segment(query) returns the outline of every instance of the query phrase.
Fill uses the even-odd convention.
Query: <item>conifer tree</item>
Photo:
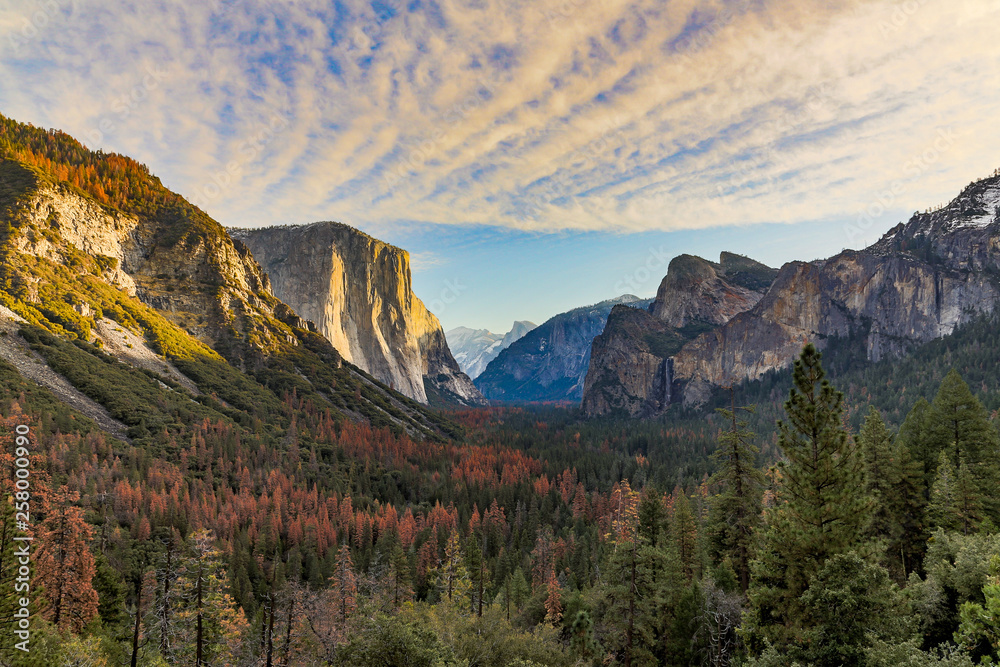
[[[747,421],[737,418],[738,409],[753,414],[754,406],[738,408],[734,405],[729,409],[716,409],[729,425],[727,430],[720,435],[719,447],[712,456],[721,466],[711,481],[722,485],[722,491],[713,501],[711,511],[714,525],[717,526],[713,536],[717,551],[731,561],[739,581],[741,591],[745,594],[749,586],[753,538],[755,529],[759,526],[761,510],[761,492],[764,482],[764,475],[756,465],[756,457],[759,450],[753,443],[754,434],[747,426]]]
[[[934,474],[938,461],[938,454],[930,450],[930,440],[928,432],[931,404],[921,396],[914,404],[901,426],[896,438],[896,445],[907,448],[912,459],[921,466],[925,491],[930,489],[934,479]]]
[[[468,593],[470,588],[469,573],[463,561],[460,546],[460,539],[457,529],[453,529],[446,543],[443,559],[435,570],[436,582],[441,598],[451,602],[457,599],[464,599]]]
[[[805,640],[800,597],[808,587],[811,578],[821,569],[828,558],[858,546],[870,520],[872,503],[864,491],[863,462],[842,423],[842,395],[825,378],[820,353],[809,343],[794,364],[792,389],[785,407],[788,419],[779,421],[779,446],[784,456],[780,469],[780,481],[776,489],[777,504],[767,517],[767,525],[759,555],[752,565],[749,615],[741,631],[751,650],[757,652],[769,644],[781,651]]]
[[[185,663],[200,667],[225,661],[237,654],[248,630],[248,624],[243,612],[234,601],[226,587],[226,575],[219,550],[215,548],[212,533],[206,529],[200,529],[189,536],[186,545],[186,552],[178,572],[175,616],[178,627],[176,653]]]
[[[337,553],[334,572],[330,579],[333,586],[332,591],[335,602],[335,612],[340,625],[344,625],[357,608],[357,601],[358,585],[349,546],[345,544],[340,547]]]
[[[682,492],[677,497],[669,522],[671,543],[685,576],[690,580],[695,577],[699,570],[698,533],[697,524],[693,515],[689,498]]]
[[[953,531],[961,531],[965,536],[973,532],[983,520],[983,502],[979,488],[968,465],[963,459],[957,469],[952,463],[950,453],[945,449],[939,456],[939,462],[928,508],[928,518],[932,527]]]
[[[954,368],[945,376],[931,406],[928,429],[929,446],[935,456],[942,451],[948,451],[952,465],[958,468],[962,459],[974,466],[984,460],[994,461],[1000,452],[1000,442],[996,429],[990,424],[987,412]]]
[[[872,497],[874,508],[868,535],[881,541],[884,551],[883,562],[898,582],[903,582],[911,571],[918,566],[926,538],[923,518],[925,502],[923,487],[923,466],[912,458],[909,450],[899,437],[894,438],[886,427],[878,410],[871,406],[858,437],[858,443],[865,467],[865,490]]]
[[[46,603],[43,613],[45,618],[61,629],[78,632],[98,614],[98,596],[93,587],[93,580],[96,570],[95,561],[88,544],[93,529],[84,521],[82,509],[73,505],[79,494],[69,492],[65,486],[53,494],[48,514],[39,528],[37,536],[39,547],[36,562],[38,583],[44,590]]]

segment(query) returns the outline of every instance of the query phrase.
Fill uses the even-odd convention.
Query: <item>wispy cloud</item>
[[[454,0],[178,3],[136,0],[110,8],[98,0],[0,1],[0,110],[21,120],[63,128],[96,147],[126,152],[150,164],[168,185],[189,196],[226,224],[255,225],[335,219],[371,228],[413,223],[501,225],[526,230],[677,230],[737,224],[854,218],[900,178],[908,185],[893,203],[914,208],[948,198],[961,183],[1000,164],[1000,43],[995,34],[1000,12],[998,0],[813,1],[803,0]],[[930,150],[943,130],[955,139],[918,173],[907,167]]]

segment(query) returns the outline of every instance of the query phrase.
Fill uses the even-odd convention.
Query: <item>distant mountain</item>
[[[693,255],[682,255],[673,259],[648,312],[622,307],[614,308],[602,334],[594,340],[582,401],[583,410],[591,416],[617,412],[633,415],[653,414],[667,407],[674,398],[672,358],[689,341],[699,335],[723,325],[739,313],[749,310],[760,300],[777,275],[777,270],[743,256],[724,252],[717,264]]]
[[[503,350],[538,326],[530,321],[516,321],[510,331],[503,335],[493,333],[485,329],[474,330],[467,327],[458,327],[444,333],[448,344],[458,364],[467,375],[474,379],[479,376],[489,363]]]
[[[587,385],[597,393],[586,396],[584,407],[592,415],[622,409],[634,414],[654,412],[679,399],[688,405],[702,405],[717,388],[760,378],[770,371],[787,368],[808,341],[823,350],[837,341],[851,341],[847,352],[843,343],[836,346],[841,357],[849,352],[865,363],[897,358],[997,309],[1000,292],[1000,175],[971,183],[949,205],[932,212],[915,214],[865,250],[847,250],[825,260],[786,263],[763,294],[750,304],[741,290],[759,291],[761,272],[756,268],[740,272],[741,277],[705,290],[714,280],[703,265],[699,270],[705,276],[682,293],[681,306],[659,303],[651,310],[675,324],[698,316],[697,304],[714,293],[725,295],[716,305],[723,321],[678,347],[663,346],[655,353],[649,337],[657,332],[647,323],[637,323],[634,318],[612,318],[604,338],[596,340],[592,373]],[[663,362],[658,365],[649,359],[651,353]],[[691,304],[683,301],[701,293]],[[611,327],[620,319],[622,327]]]
[[[264,229],[229,229],[230,236],[244,242],[269,275],[274,294],[307,320],[316,322],[319,330],[345,358],[400,392],[422,403],[476,405],[486,402],[452,356],[439,321],[412,292],[409,253],[341,223],[321,222],[308,225],[271,227]]]
[[[652,300],[644,300],[632,295],[624,295],[619,297],[557,315],[531,331],[499,354],[476,380],[476,385],[487,399],[498,401],[578,401],[582,397],[584,380],[589,365],[592,340],[602,332],[612,309],[617,305],[624,304],[643,309],[648,308]]]

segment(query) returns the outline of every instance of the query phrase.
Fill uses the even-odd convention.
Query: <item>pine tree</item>
[[[948,451],[952,465],[958,468],[962,459],[974,466],[984,460],[994,461],[1000,453],[1000,440],[996,431],[990,423],[988,414],[958,373],[953,368],[944,378],[931,406],[928,429],[929,447],[935,456],[942,451]]]
[[[753,406],[738,408],[734,405],[729,409],[716,409],[729,424],[729,429],[720,435],[719,447],[713,455],[720,468],[710,481],[722,485],[722,491],[713,501],[711,510],[713,522],[717,527],[713,536],[717,551],[730,560],[739,580],[741,592],[746,593],[749,586],[751,557],[754,532],[760,523],[762,490],[765,479],[763,474],[756,465],[756,457],[759,450],[753,443],[754,433],[748,429],[746,421],[738,419],[737,412],[743,410],[752,414],[754,410]]]
[[[248,624],[242,610],[238,607],[226,588],[226,576],[220,553],[214,546],[214,538],[209,530],[202,529],[193,533],[187,540],[185,556],[178,571],[176,598],[177,604],[174,614],[178,626],[176,653],[182,660],[196,667],[201,667],[225,661],[237,654],[248,630]]]
[[[453,529],[445,545],[444,557],[438,567],[434,570],[436,577],[436,583],[442,599],[447,599],[449,603],[456,599],[464,599],[467,595],[471,586],[468,571],[463,561],[460,546],[460,539],[457,529]]]
[[[88,544],[92,534],[92,528],[84,521],[82,509],[73,505],[79,494],[69,492],[65,486],[53,495],[47,516],[39,528],[37,538],[40,545],[36,561],[37,582],[44,590],[46,603],[42,616],[61,629],[79,632],[98,614],[98,596],[93,587],[93,581],[96,570],[95,561]]]
[[[669,522],[671,543],[685,576],[691,581],[699,571],[698,530],[696,521],[691,509],[691,504],[687,495],[682,492],[677,496]]]
[[[930,451],[929,418],[931,410],[931,404],[921,396],[914,404],[901,426],[896,438],[896,444],[905,448],[909,451],[911,458],[921,466],[925,490],[929,490],[934,479],[934,474],[938,461],[938,453]]]
[[[330,579],[333,586],[332,591],[335,602],[335,613],[341,625],[345,624],[357,608],[358,584],[349,546],[345,544],[340,547],[337,553],[334,572]]]
[[[927,512],[929,521],[933,528],[943,528],[950,531],[959,531],[966,535],[973,533],[983,519],[983,500],[977,484],[969,467],[963,459],[957,469],[952,463],[950,453],[946,450],[940,453],[935,480],[931,490],[931,497]]]
[[[876,409],[871,406],[857,440],[865,466],[865,490],[875,504],[868,535],[880,541],[884,548],[883,561],[897,582],[904,582],[909,573],[918,566],[926,539],[923,520],[925,502],[923,487],[923,466],[912,458],[909,450],[899,437],[893,438]]]
[[[483,599],[488,583],[488,574],[485,559],[479,545],[478,537],[475,533],[471,533],[468,538],[465,554],[465,565],[470,577],[470,604],[471,612],[481,618],[483,606]]]
[[[648,486],[641,494],[638,511],[638,528],[639,536],[648,544],[654,547],[659,547],[662,532],[666,521],[666,514],[662,496]]]
[[[780,467],[781,478],[776,491],[778,503],[767,517],[767,526],[758,558],[752,564],[752,578],[749,592],[750,612],[741,632],[753,652],[760,652],[768,642],[780,652],[805,640],[800,597],[808,587],[811,578],[821,569],[828,558],[858,546],[870,520],[872,503],[864,491],[863,464],[858,451],[842,424],[842,395],[825,378],[820,353],[809,343],[794,366],[792,391],[785,405],[788,421],[778,421],[779,435],[778,444],[785,458]]]

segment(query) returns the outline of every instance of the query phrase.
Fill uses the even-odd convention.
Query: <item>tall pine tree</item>
[[[821,354],[809,343],[794,364],[793,387],[785,405],[788,421],[779,421],[779,446],[784,456],[780,469],[780,481],[776,489],[777,504],[769,513],[765,532],[759,555],[752,565],[752,578],[749,592],[750,612],[741,632],[752,652],[759,652],[769,643],[781,653],[806,640],[801,595],[808,589],[810,581],[830,557],[858,546],[870,521],[872,502],[863,489],[863,461],[842,423],[842,394],[830,384],[821,365]]]

